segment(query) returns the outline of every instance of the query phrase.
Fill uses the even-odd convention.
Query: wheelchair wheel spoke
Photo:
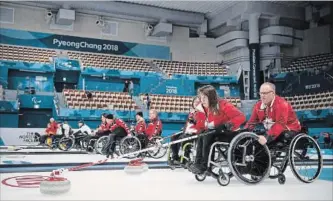
[[[294,175],[301,181],[305,183],[309,183],[312,182],[318,178],[322,169],[322,156],[320,151],[320,147],[312,137],[305,135],[300,136],[293,142],[292,147],[290,159],[291,163],[291,168]]]

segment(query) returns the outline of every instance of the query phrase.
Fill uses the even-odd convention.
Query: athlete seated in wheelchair
[[[293,173],[297,178],[303,182],[310,182],[317,178],[321,169],[321,156],[320,149],[316,141],[305,133],[301,133],[301,126],[294,111],[289,103],[279,96],[275,95],[275,86],[270,83],[264,83],[260,88],[260,96],[261,100],[256,103],[251,116],[244,128],[252,132],[258,124],[262,124],[264,128],[263,132],[249,133],[251,132],[245,132],[231,143],[228,152],[228,161],[230,169],[233,174],[237,179],[246,183],[258,183],[268,176],[271,178],[278,178],[279,183],[282,184],[285,182],[285,177],[283,174],[286,169],[289,161]],[[301,161],[307,163],[309,162],[317,164],[318,171],[316,169],[314,176],[306,180],[302,176],[303,172],[297,172],[296,162],[298,165]],[[308,155],[308,149],[313,149],[317,152],[315,158],[311,162]],[[272,174],[271,167],[278,171]],[[250,175],[249,178],[244,175]]]
[[[55,120],[54,118],[50,118],[50,122],[47,124],[47,128],[45,130],[45,134],[40,136],[39,143],[40,145],[44,145],[44,144],[46,145],[51,143],[47,143],[47,139],[52,139],[54,135],[56,135],[57,134],[58,124]]]
[[[137,112],[136,115],[136,119],[137,123],[134,128],[131,128],[131,133],[132,131],[133,135],[139,139],[141,144],[141,148],[145,148],[148,143],[148,137],[145,135],[146,127],[145,119],[143,117],[143,113],[141,112]]]
[[[88,141],[87,150],[89,152],[93,152],[94,150],[98,153],[102,153],[101,151],[107,140],[106,140],[109,134],[110,134],[110,130],[109,130],[111,126],[110,122],[108,123],[106,118],[108,114],[107,113],[103,113],[101,116],[101,121],[102,121],[100,125],[97,129],[95,133],[90,136],[89,137],[87,140]]]
[[[192,141],[187,141],[180,143],[174,144],[170,146],[170,155],[168,161],[169,165],[173,170],[175,166],[177,166],[181,165],[185,168],[186,168],[193,162],[193,158],[191,159],[190,155],[195,144],[195,140],[190,140]],[[188,118],[184,127],[181,132],[177,133],[172,136],[171,137],[171,141],[174,141],[186,138],[191,136],[195,134],[197,134],[197,130],[193,128],[197,123],[197,119],[201,120],[201,122],[204,118],[204,117],[202,112],[198,112],[199,110],[202,111],[202,107],[200,103],[201,103],[199,97],[195,97],[192,101],[192,107],[188,116]]]
[[[80,149],[87,150],[88,145],[90,140],[91,135],[92,137],[92,132],[88,125],[85,124],[82,120],[78,122],[79,129],[75,132],[69,136],[65,136],[60,139],[59,144],[61,144],[62,150],[69,150],[74,147],[77,149]]]
[[[61,139],[64,137],[69,137],[73,132],[72,128],[70,126],[67,121],[63,121],[65,122],[58,122],[57,125],[57,130],[56,134],[49,137],[52,143],[48,144],[48,146],[53,149],[58,148],[61,150],[66,150],[63,148],[63,144],[61,143]]]
[[[121,140],[120,145],[121,153],[124,154],[133,152],[150,147],[156,145],[161,138],[162,130],[162,123],[158,117],[157,111],[153,109],[149,111],[149,117],[150,121],[147,127],[143,116],[142,112],[137,112],[136,116],[137,124],[133,130],[133,135],[125,138]],[[138,156],[142,157],[149,156],[156,159],[163,157],[166,153],[167,150],[163,148],[159,148],[159,149],[147,151],[148,152],[143,152],[139,154],[133,154],[127,158],[134,158]],[[136,149],[133,148],[133,144],[138,145],[140,146]]]
[[[195,174],[202,174],[208,170],[208,161],[210,149],[216,137],[223,141],[230,142],[232,138],[236,135],[237,131],[241,125],[245,122],[245,115],[238,109],[234,105],[223,99],[219,98],[215,89],[213,86],[208,85],[202,87],[198,89],[198,96],[201,102],[201,110],[196,111],[201,113],[200,118],[198,118],[196,124],[192,128],[198,132],[196,133],[201,133],[212,129],[215,133],[198,138],[197,143],[195,162],[189,166],[189,170]]]
[[[110,133],[107,140],[106,144],[103,146],[102,151],[109,159],[110,155],[112,159],[115,156],[113,155],[115,152],[118,156],[119,154],[120,153],[116,153],[116,148],[117,143],[116,142],[127,136],[129,136],[132,134],[131,133],[126,123],[122,120],[118,118],[115,118],[112,114],[108,114],[106,118],[107,119],[107,123],[111,125],[110,130],[109,128]]]

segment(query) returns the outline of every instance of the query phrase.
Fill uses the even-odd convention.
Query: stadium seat
[[[133,101],[128,93],[116,92],[94,91],[90,91],[92,94],[92,99],[88,99],[85,95],[85,91],[82,90],[64,89],[62,93],[63,93],[64,99],[67,106],[67,107],[71,108],[80,109],[108,109],[121,110],[125,110],[136,109],[137,107],[134,101]]]
[[[50,58],[56,56],[56,51],[51,49],[43,49],[28,47],[14,46],[1,44],[0,46],[1,52],[0,56],[0,60],[17,61],[27,62],[34,63],[50,63]]]
[[[323,93],[308,94],[300,95],[296,95],[292,97],[284,97],[287,101],[291,103],[292,107],[297,111],[302,110],[312,110],[327,109],[332,108],[333,104],[333,92],[321,92]]]
[[[188,113],[191,107],[192,101],[194,97],[192,96],[184,96],[166,95],[150,94],[149,96],[151,100],[151,104],[150,107],[151,109],[155,109],[160,112],[171,112]],[[229,101],[234,105],[238,107],[241,107],[241,103],[240,98],[224,98]],[[146,99],[146,98],[145,94],[140,94],[140,98],[143,103]]]
[[[328,65],[329,62],[332,62],[333,58],[333,54],[325,53],[327,54],[322,54],[318,55],[303,57],[298,58],[292,61],[291,62],[287,67],[283,68],[282,69],[283,72],[300,72],[306,70],[319,70]]]
[[[207,62],[194,62],[174,61],[158,60],[154,60],[154,63],[167,74],[170,76],[170,75],[175,74],[179,74],[200,75],[223,76],[227,75],[227,71],[225,67],[221,66],[217,63]]]
[[[71,59],[79,59],[82,63],[84,67],[92,67],[110,69],[122,70],[131,71],[135,71],[154,72],[154,71],[150,66],[144,59],[138,58],[127,57],[119,56],[115,56],[106,54],[86,53],[80,52],[68,51],[68,54]]]

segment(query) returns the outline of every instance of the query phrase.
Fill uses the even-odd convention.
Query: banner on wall
[[[148,77],[144,79],[141,79],[140,84],[140,92],[143,93],[163,94],[172,95],[176,95],[191,96],[195,94],[194,85],[195,82],[192,80],[182,80],[176,79],[160,80],[159,78],[153,77]]]
[[[45,134],[45,128],[0,128],[1,137],[0,140],[6,146],[20,146],[24,145],[27,146],[31,146],[38,145],[40,137]],[[79,129],[73,129],[74,133],[75,132]]]
[[[1,138],[2,142],[7,146],[14,145],[38,145],[40,136],[44,134],[45,129],[41,128],[14,128],[16,129],[10,128],[0,128]]]
[[[260,56],[259,52],[260,44],[256,44],[258,43],[254,44],[249,44],[249,49],[250,57],[249,55],[250,61],[250,99],[258,99],[259,97],[259,89],[260,85],[259,81],[260,69]]]
[[[152,58],[163,59],[169,59],[170,52],[170,48],[166,46],[151,45],[118,41],[105,40],[79,37],[46,33],[35,32],[18,30],[8,29],[0,29],[0,43],[5,44],[25,46],[31,46],[40,48],[63,49],[61,50],[79,51],[97,53],[131,56]]]

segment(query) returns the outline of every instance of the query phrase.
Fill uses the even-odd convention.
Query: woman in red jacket
[[[193,99],[192,103],[192,107],[189,114],[184,128],[183,129],[183,133],[176,135],[171,137],[171,141],[174,141],[182,139],[198,133],[199,132],[195,129],[195,125],[197,124],[197,119],[204,119],[204,115],[203,113],[199,111],[199,107],[202,107],[201,104],[200,100],[198,96],[197,96]],[[180,165],[180,157],[178,153],[181,147],[182,147],[182,143],[179,143],[171,145],[172,155],[171,159],[169,164],[172,166],[176,165]],[[186,150],[185,156],[188,157],[189,153],[188,154]],[[188,144],[189,141],[184,142]]]
[[[203,119],[198,119],[197,124],[192,128],[197,129],[198,133],[210,130],[215,130],[215,133],[202,137],[198,139],[197,148],[197,154],[196,158],[195,163],[190,166],[191,171],[196,174],[200,174],[204,173],[207,169],[208,158],[210,149],[215,137],[218,137],[220,141],[230,142],[234,136],[235,136],[236,132],[245,121],[246,119],[245,115],[237,108],[232,104],[225,100],[219,98],[216,91],[214,87],[210,85],[206,85],[198,89],[198,95],[202,104],[202,113],[204,114]],[[230,132],[221,132],[221,130],[226,130]]]

